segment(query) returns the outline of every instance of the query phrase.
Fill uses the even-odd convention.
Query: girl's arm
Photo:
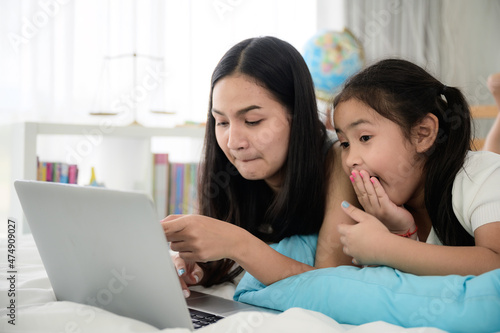
[[[330,177],[328,181],[329,185],[327,190],[326,207],[324,220],[319,233],[315,261],[315,268],[334,267],[344,265],[352,265],[352,258],[344,253],[342,247],[340,240],[340,235],[337,227],[341,224],[356,224],[353,220],[343,212],[340,205],[343,199],[357,204],[357,199],[350,181],[348,177],[344,172],[342,168],[340,143],[336,142],[329,153],[333,155],[329,160],[331,161],[331,168]]]
[[[314,269],[311,266],[301,263],[283,255],[273,249],[268,245],[244,229],[229,223],[199,215],[179,215],[167,217],[161,222],[167,239],[171,244],[171,250],[179,252],[180,257],[187,261],[207,262],[227,258],[233,260],[262,283],[268,285],[287,277],[305,272]]]
[[[482,149],[483,150],[491,151],[500,154],[500,114],[498,114],[496,119],[488,134],[486,138],[485,143]],[[487,81],[487,85],[495,100],[498,108],[500,112],[500,73],[496,73],[489,76]]]
[[[500,221],[486,224],[476,229],[474,234],[476,245],[467,247],[434,245],[416,241],[392,234],[378,219],[352,206],[344,207],[344,211],[359,223],[353,226],[340,226],[339,230],[346,254],[353,256],[358,264],[379,265],[389,266],[406,272],[421,275],[447,275],[451,274],[468,275],[478,275],[496,269],[500,267]]]

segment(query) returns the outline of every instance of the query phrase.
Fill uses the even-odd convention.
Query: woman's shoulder
[[[335,132],[328,130],[326,132],[325,140],[323,148],[324,157],[325,156],[333,149],[334,145],[338,140],[338,138]]]

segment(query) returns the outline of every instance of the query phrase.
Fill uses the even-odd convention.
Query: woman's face
[[[250,77],[240,74],[235,74],[224,78],[218,81],[213,88],[212,105],[212,114],[215,119],[215,128],[216,140],[228,159],[238,170],[242,177],[249,180],[264,180],[275,191],[279,189],[282,183],[282,177],[281,170],[287,158],[290,132],[290,117],[286,107],[276,100],[268,90],[258,84]]]

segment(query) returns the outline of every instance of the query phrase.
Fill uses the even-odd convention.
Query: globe
[[[316,93],[318,99],[326,100],[330,100],[346,80],[346,79],[360,70],[364,65],[364,57],[362,47],[360,43],[347,28],[342,31],[324,31],[315,35],[306,42],[303,51],[303,56],[312,76]]]

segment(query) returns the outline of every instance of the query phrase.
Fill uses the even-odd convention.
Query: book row
[[[196,212],[197,200],[197,187],[198,163],[175,163],[169,162],[168,154],[154,154],[153,196],[159,217],[162,218],[171,214],[192,214]]]
[[[77,184],[78,174],[78,166],[74,164],[70,164],[58,162],[46,162],[37,160],[37,180],[44,181],[66,183],[73,184]]]

